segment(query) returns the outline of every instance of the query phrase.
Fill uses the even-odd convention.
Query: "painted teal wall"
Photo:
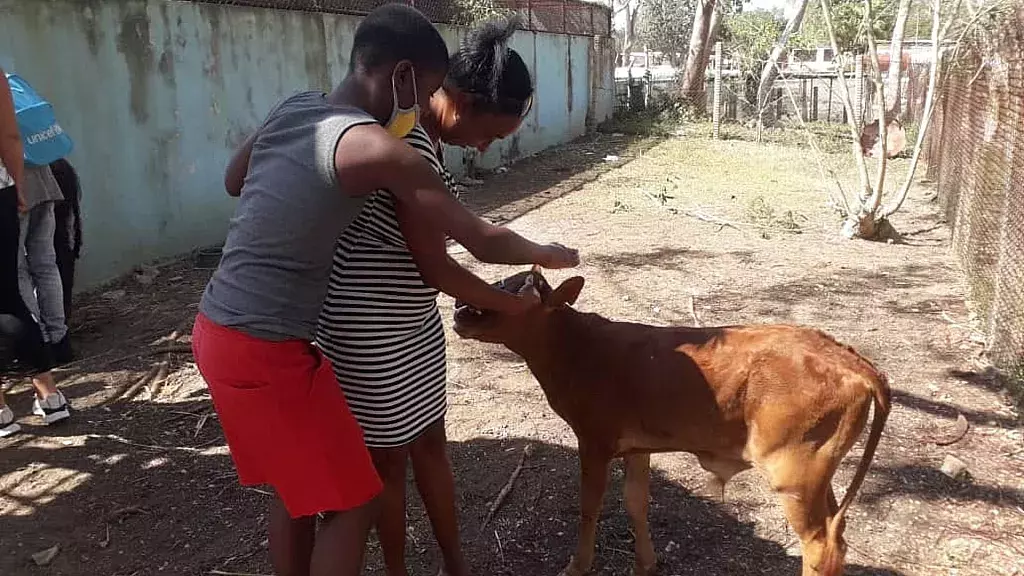
[[[23,76],[54,105],[63,126],[77,144],[71,159],[82,179],[85,245],[79,283],[86,288],[113,278],[142,263],[222,241],[234,204],[222,191],[222,173],[231,152],[259,123],[275,102],[291,92],[310,88],[327,90],[343,78],[358,17],[157,0],[0,0],[0,66]],[[583,135],[587,123],[608,118],[591,100],[592,38],[520,32],[512,42],[534,69],[537,81],[536,107],[516,136],[496,145],[481,158],[455,150],[445,151],[453,171],[460,171],[468,161],[488,169]],[[453,27],[441,27],[446,40],[454,48],[464,31]]]

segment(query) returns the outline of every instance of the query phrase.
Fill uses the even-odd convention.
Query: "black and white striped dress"
[[[377,448],[401,446],[414,440],[446,413],[447,408],[445,335],[436,302],[439,292],[424,283],[400,232],[392,196],[388,191],[378,191],[370,197],[359,215],[338,240],[328,291],[319,320],[317,343],[331,362],[354,416],[362,427],[367,446]],[[454,180],[444,168],[427,133],[418,124],[404,140],[422,154],[443,177],[450,191],[455,192]]]

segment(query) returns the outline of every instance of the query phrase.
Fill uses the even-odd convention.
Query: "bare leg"
[[[459,534],[458,519],[455,498],[455,485],[453,472],[447,452],[444,420],[442,418],[427,429],[425,433],[412,444],[410,451],[417,487],[425,507],[444,560],[444,567],[448,576],[468,576],[470,571],[463,554]]]
[[[635,535],[635,557],[634,576],[646,576],[653,573],[657,563],[656,555],[650,535],[648,522],[650,489],[650,456],[646,454],[638,454],[625,457],[626,470],[624,492],[625,508],[632,524]]]
[[[580,442],[581,487],[580,502],[580,512],[577,549],[574,557],[568,567],[562,572],[562,576],[582,576],[591,572],[593,567],[597,525],[607,485],[608,464],[610,460],[603,451],[590,448]]]
[[[280,498],[276,495],[270,506],[269,521],[269,551],[272,565],[277,576],[309,576],[316,533],[316,516],[291,519]]]
[[[388,576],[407,576],[405,557],[406,539],[406,475],[409,453],[409,448],[405,446],[394,448],[369,449],[378,473],[384,485],[379,500],[380,509],[376,522],[376,527]]]
[[[51,371],[46,371],[32,377],[32,382],[35,389],[37,397],[41,398],[41,399],[58,392],[53,375]]]
[[[366,542],[369,531],[377,511],[376,501],[355,509],[331,513],[322,524],[316,538],[312,555],[310,576],[359,576],[363,570]]]

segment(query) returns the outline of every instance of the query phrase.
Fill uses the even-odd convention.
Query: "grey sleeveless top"
[[[220,265],[206,288],[199,310],[214,323],[239,330],[257,338],[278,341],[292,339],[312,340],[327,288],[336,239],[362,209],[365,198],[347,196],[338,186],[333,155],[339,141],[350,127],[376,122],[360,109],[331,106],[322,92],[304,92],[286,99],[271,112],[255,139],[240,199],[230,224]]]

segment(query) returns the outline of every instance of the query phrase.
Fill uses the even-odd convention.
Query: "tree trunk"
[[[710,51],[710,39],[711,25],[715,10],[716,0],[700,0],[694,14],[694,21],[681,87],[681,96],[685,101],[699,110],[704,110],[706,106],[706,69]]]
[[[933,12],[931,41],[932,45],[932,59],[929,72],[929,80],[923,115],[919,129],[918,135],[910,165],[902,187],[891,204],[881,212],[881,219],[887,219],[899,210],[909,194],[933,114],[939,86],[939,77],[942,64],[943,52],[941,46],[941,39],[945,37],[945,28],[940,34],[941,14],[941,0],[933,0]]]
[[[626,0],[620,9],[625,15],[625,24],[623,36],[622,57],[623,65],[628,67],[631,59],[630,55],[636,34],[635,29],[636,21],[640,7],[640,2],[635,0]],[[632,3],[636,1],[635,5]]]
[[[903,42],[906,24],[909,16],[912,0],[900,0],[890,44],[890,59],[887,77],[886,95],[889,100],[886,104],[886,117],[891,118],[898,118],[901,114],[901,95]]]
[[[798,4],[796,10],[790,18],[769,55],[765,66],[762,71],[758,85],[756,102],[757,106],[757,112],[761,125],[765,125],[771,116],[767,114],[768,101],[771,95],[771,89],[779,73],[778,61],[785,50],[791,35],[800,27],[806,11],[808,0],[797,0]]]
[[[722,10],[718,9],[714,9],[711,16],[708,36],[700,65],[700,70],[706,70],[711,61],[714,52],[713,48],[718,38],[722,22]],[[705,83],[700,86],[704,89]]]

